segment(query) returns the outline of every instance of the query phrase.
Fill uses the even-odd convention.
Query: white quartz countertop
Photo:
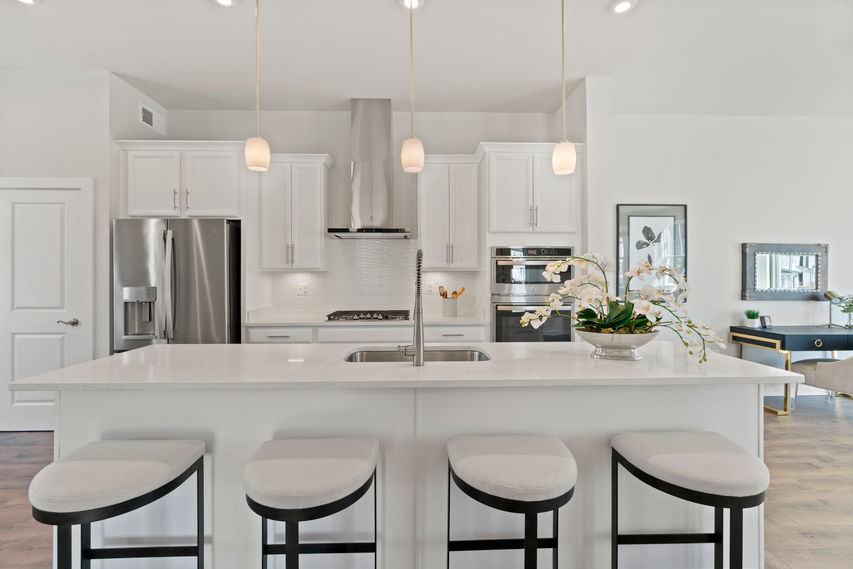
[[[803,383],[801,375],[720,354],[711,354],[707,364],[699,365],[681,346],[672,342],[658,341],[641,348],[641,361],[596,360],[589,357],[592,347],[585,343],[477,343],[470,346],[486,352],[492,359],[482,362],[428,362],[424,367],[415,367],[408,363],[352,363],[343,361],[345,356],[363,345],[319,344],[155,345],[71,366],[12,383],[11,390],[133,390],[222,389],[345,388],[433,388],[595,386],[623,386]]]
[[[268,326],[302,326],[311,327],[320,326],[324,327],[337,326],[351,327],[356,326],[413,326],[413,320],[382,320],[326,321],[326,315],[312,314],[295,314],[286,312],[279,309],[263,308],[254,310],[248,312],[244,325],[261,327]],[[424,317],[424,325],[449,326],[484,326],[488,323],[484,320],[471,316],[447,317],[427,314]]]

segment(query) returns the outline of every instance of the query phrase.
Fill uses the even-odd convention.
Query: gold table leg
[[[765,405],[764,410],[778,416],[787,416],[791,414],[791,384],[786,383],[784,386],[784,394],[783,407],[781,410]],[[785,355],[785,368],[787,371],[791,371],[792,363],[792,352],[785,350],[781,350],[779,351]]]

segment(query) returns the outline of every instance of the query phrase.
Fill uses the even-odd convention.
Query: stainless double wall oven
[[[523,314],[547,305],[548,296],[560,289],[560,284],[547,281],[542,274],[549,263],[572,256],[571,247],[491,247],[491,292],[492,320],[491,339],[498,342],[572,341],[571,318],[555,317],[548,320],[538,329],[521,326],[520,319]],[[563,274],[565,280],[572,277],[571,271]],[[569,314],[569,307],[562,313]]]

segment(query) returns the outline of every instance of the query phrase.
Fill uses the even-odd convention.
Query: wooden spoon
[[[447,298],[447,292],[444,286],[439,286],[438,292],[439,290],[439,295],[443,298]]]
[[[455,299],[462,295],[465,291],[466,290],[465,287],[462,287],[458,292],[454,291],[453,296],[454,300]]]

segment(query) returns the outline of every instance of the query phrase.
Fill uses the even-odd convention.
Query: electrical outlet
[[[308,288],[309,286],[307,282],[301,282],[297,284],[296,290],[297,296],[306,296],[308,293]]]
[[[435,284],[431,282],[427,282],[429,283],[426,283],[426,294],[435,294]]]

